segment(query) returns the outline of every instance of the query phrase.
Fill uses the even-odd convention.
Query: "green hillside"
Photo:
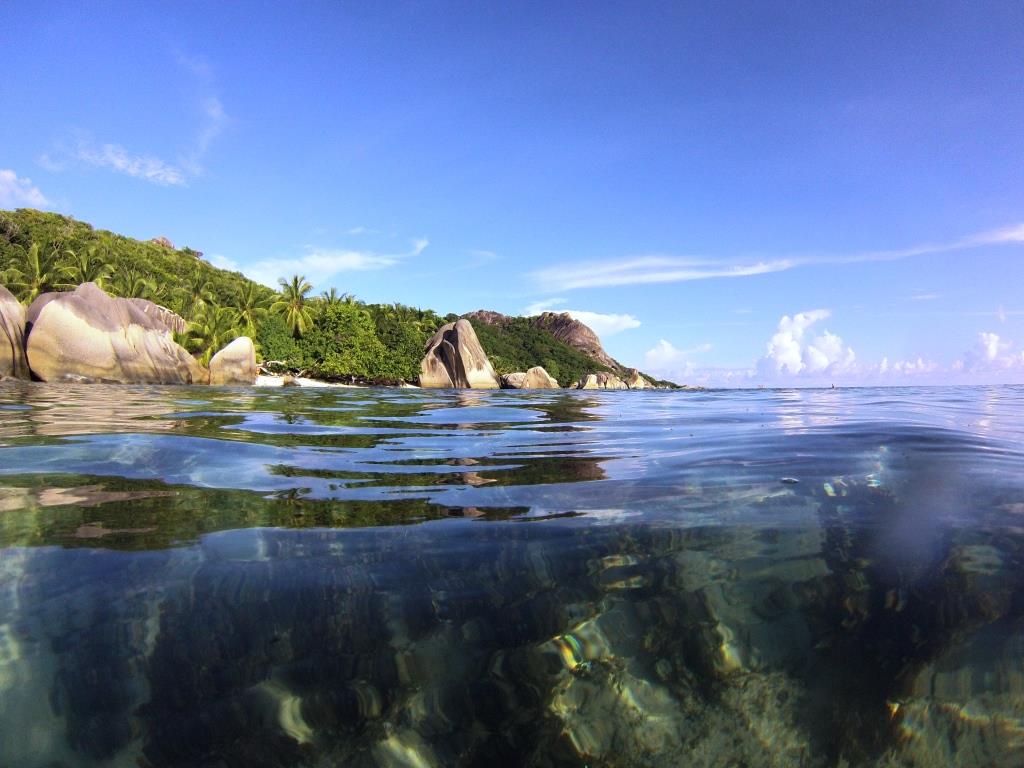
[[[92,280],[115,296],[145,298],[172,309],[188,321],[190,330],[178,340],[205,364],[212,354],[238,336],[248,335],[255,339],[259,355],[273,368],[326,379],[372,382],[416,381],[426,342],[442,324],[457,318],[398,304],[367,304],[333,289],[319,296],[311,296],[312,288],[301,276],[289,277],[278,292],[254,282],[239,273],[216,268],[204,260],[201,252],[187,248],[175,248],[165,241],[141,241],[94,227],[66,216],[29,209],[0,212],[0,282],[26,304],[43,292],[68,289]],[[512,318],[501,328],[473,322],[481,344],[499,375],[541,365],[564,386],[586,374],[609,369],[524,318]]]
[[[525,370],[539,364],[563,386],[574,383],[586,374],[610,370],[582,352],[559,341],[548,331],[535,327],[529,318],[514,317],[499,326],[469,319],[497,374],[505,374]]]

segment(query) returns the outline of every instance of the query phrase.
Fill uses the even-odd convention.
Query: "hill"
[[[253,337],[262,359],[271,367],[326,379],[384,383],[416,380],[426,343],[441,325],[458,317],[397,304],[367,304],[334,289],[313,297],[312,286],[296,275],[277,292],[234,272],[214,267],[194,248],[176,248],[164,236],[144,241],[96,228],[67,216],[30,209],[0,211],[0,281],[26,304],[45,291],[67,290],[84,282],[96,282],[113,295],[148,299],[173,310],[188,321],[189,329],[178,340],[202,361],[241,334]],[[482,310],[467,315],[498,374],[509,373],[540,365],[565,386],[587,374],[606,371],[620,374],[628,370],[607,354],[593,330],[564,314],[549,313],[525,319]]]

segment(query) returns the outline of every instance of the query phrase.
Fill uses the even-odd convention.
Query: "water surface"
[[[1020,387],[709,392],[455,392],[373,389],[293,390],[88,386],[0,383],[0,766],[1014,766],[1024,764],[1024,393]]]

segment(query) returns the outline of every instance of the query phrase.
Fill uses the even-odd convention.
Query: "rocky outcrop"
[[[173,341],[172,332],[181,327],[178,315],[143,300],[112,297],[93,283],[86,283],[71,292],[42,294],[30,307],[27,314],[28,340],[26,349],[29,367],[34,375],[44,381],[87,381],[121,383],[155,383],[178,384],[207,383],[209,375],[184,348]]]
[[[568,313],[545,312],[529,318],[532,327],[547,331],[557,340],[589,356],[602,366],[606,366],[615,370],[626,370],[623,366],[606,353],[597,335],[587,326],[581,322],[572,318]],[[508,323],[512,318],[497,312],[482,309],[466,314],[464,318],[489,325],[500,327]]]
[[[535,366],[524,373],[518,372],[505,375],[501,378],[502,387],[509,389],[554,389],[559,388],[559,384],[542,366]]]
[[[616,370],[623,369],[622,365],[612,358],[604,349],[597,335],[585,324],[572,318],[568,313],[545,312],[531,319],[535,327],[545,330],[551,333],[554,338],[584,353],[602,365]]]
[[[442,326],[427,344],[425,356],[421,362],[419,381],[421,387],[434,388],[453,388],[496,389],[500,387],[499,381],[469,321],[461,319]]]
[[[30,379],[29,370],[24,350],[25,310],[19,301],[4,287],[0,285],[0,379],[9,378]]]
[[[252,340],[245,335],[234,340],[213,356],[209,363],[210,385],[253,385],[258,377],[255,348]]]
[[[625,390],[629,388],[619,377],[611,373],[605,372],[585,375],[574,387],[578,389],[591,390],[597,389],[618,390]]]
[[[626,373],[625,382],[629,389],[649,389],[655,386],[649,381],[636,369],[631,369]]]

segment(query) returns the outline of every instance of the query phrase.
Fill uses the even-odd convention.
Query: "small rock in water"
[[[798,478],[788,477],[782,477],[780,480],[781,483],[786,484],[798,484],[799,482]]]

